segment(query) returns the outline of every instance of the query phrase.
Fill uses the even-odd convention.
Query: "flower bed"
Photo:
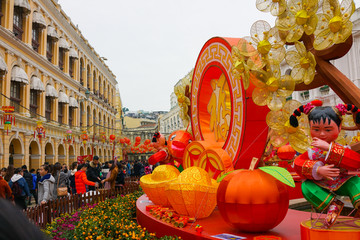
[[[136,201],[143,193],[141,190],[130,194],[107,200],[98,204],[90,205],[87,206],[70,215],[66,214],[56,219],[43,231],[53,239],[55,240],[76,239],[142,239],[156,239],[155,234],[147,232],[146,230],[136,223]],[[177,237],[170,237],[166,236],[159,239],[165,240],[169,239],[181,239]]]

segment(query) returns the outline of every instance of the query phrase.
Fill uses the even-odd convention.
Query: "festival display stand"
[[[158,236],[177,235],[185,239],[307,239],[360,239],[360,222],[358,218],[340,216],[332,227],[323,226],[323,218],[315,214],[288,209],[289,199],[301,198],[301,178],[278,167],[260,167],[254,169],[253,158],[262,158],[266,144],[270,143],[277,148],[288,143],[298,152],[305,153],[312,142],[308,133],[307,120],[299,119],[299,129],[289,125],[289,117],[301,104],[294,100],[286,101],[286,97],[294,91],[304,91],[327,85],[347,104],[360,105],[360,89],[329,61],[343,57],[352,47],[351,23],[350,18],[356,8],[352,1],[311,1],[271,1],[260,0],[255,3],[259,10],[269,12],[277,17],[276,26],[272,28],[264,21],[256,21],[251,28],[251,38],[244,39],[215,37],[207,41],[201,50],[196,63],[191,84],[191,93],[183,94],[190,99],[189,120],[194,141],[188,143],[180,161],[185,171],[198,168],[206,171],[210,178],[218,180],[217,206],[207,217],[198,217],[197,212],[190,213],[185,211],[190,206],[200,211],[207,204],[200,205],[205,198],[211,202],[210,192],[200,190],[213,184],[196,176],[192,187],[175,174],[169,179],[149,176],[139,181],[146,194],[137,200],[137,219],[139,223]],[[280,64],[285,60],[293,68],[290,75],[281,75]],[[172,224],[172,214],[184,211],[184,214]],[[293,45],[296,50],[286,52],[285,45]],[[358,123],[355,127],[342,127],[348,130],[356,130],[360,128]],[[355,151],[360,151],[359,143],[352,146]],[[323,9],[318,14],[318,7]]]

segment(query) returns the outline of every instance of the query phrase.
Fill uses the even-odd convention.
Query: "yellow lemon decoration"
[[[205,218],[209,216],[213,211],[216,205],[216,196],[218,185],[216,181],[211,179],[209,175],[204,169],[197,167],[190,167],[181,172],[177,180],[168,184],[165,189],[166,194],[171,205],[178,214],[184,215],[195,218]]]
[[[160,165],[154,169],[153,173],[144,176],[140,178],[140,184],[143,190],[147,195],[148,197],[154,204],[164,206],[171,206],[165,193],[165,188],[167,184],[176,180],[180,173],[178,169],[171,165]]]

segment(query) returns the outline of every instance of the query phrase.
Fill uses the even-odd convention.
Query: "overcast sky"
[[[241,37],[248,36],[251,25],[258,20],[267,20],[273,27],[275,18],[269,13],[264,13],[257,10],[255,4],[256,0],[135,0],[59,0],[61,7],[70,18],[74,24],[78,26],[84,36],[95,49],[98,54],[109,59],[105,62],[116,76],[123,105],[131,111],[142,110],[150,111],[163,110],[170,111],[170,95],[176,82],[187,74],[195,65],[199,52],[206,41],[215,36],[226,37]],[[356,6],[358,8],[360,0],[355,0]]]

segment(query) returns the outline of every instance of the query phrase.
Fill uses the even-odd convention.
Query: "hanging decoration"
[[[83,142],[84,146],[86,144],[89,137],[87,133],[87,131],[83,131],[83,134],[81,134],[81,138]]]
[[[67,142],[70,144],[72,142],[73,138],[72,134],[72,130],[67,130],[66,135]]]
[[[106,141],[106,137],[105,132],[102,132],[101,135],[101,140],[104,144]]]
[[[14,106],[2,106],[2,110],[4,111],[3,120],[2,118],[2,123],[4,126],[4,130],[6,130],[8,136],[9,129],[11,132],[11,127],[13,123],[15,126],[15,116],[13,115],[15,108]]]
[[[45,135],[46,131],[42,124],[42,121],[37,121],[36,124],[37,122],[37,127],[35,128],[34,135],[34,139],[37,136],[39,140],[44,137],[45,139]]]
[[[110,142],[111,143],[113,143],[116,137],[116,136],[112,134],[109,136]]]

